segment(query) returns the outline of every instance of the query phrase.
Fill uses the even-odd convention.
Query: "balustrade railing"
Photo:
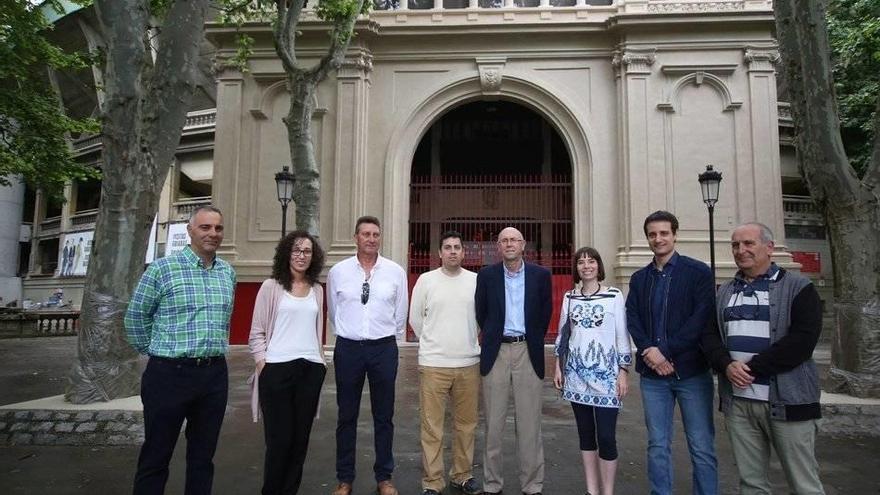
[[[783,195],[783,205],[784,219],[786,223],[808,223],[818,225],[822,225],[824,222],[822,216],[809,196],[805,196]]]
[[[96,208],[91,210],[87,210],[75,213],[70,219],[71,226],[76,229],[95,225],[98,211]]]
[[[216,108],[210,109],[191,112],[188,113],[185,122],[184,131],[193,130],[198,128],[213,127],[216,121]]]
[[[47,218],[40,222],[40,226],[39,233],[41,236],[58,234],[60,231],[61,223],[61,219],[60,215],[55,217]]]
[[[212,196],[205,196],[203,197],[197,197],[181,199],[173,203],[174,213],[176,220],[187,220],[192,212],[197,208],[201,206],[210,205],[212,200]]]
[[[36,337],[43,336],[53,336],[74,335],[78,332],[80,312],[72,310],[22,311],[17,311],[0,314],[0,338]]]
[[[610,7],[620,13],[661,13],[684,12],[739,11],[772,10],[772,0],[374,0],[374,13],[386,11],[417,11],[424,10],[439,11],[469,9],[467,10],[490,9],[579,8],[601,7],[605,9]]]

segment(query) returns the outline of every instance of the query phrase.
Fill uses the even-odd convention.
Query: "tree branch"
[[[352,16],[346,18],[338,21],[334,24],[331,36],[331,44],[328,51],[314,67],[308,71],[309,75],[317,82],[324,80],[330,72],[339,68],[343,61],[351,39],[354,35],[354,25],[363,9],[364,0],[359,0],[357,6]]]
[[[145,125],[145,132],[153,144],[152,152],[160,167],[170,163],[179,141],[179,134],[167,132],[168,129],[182,129],[198,78],[198,67],[200,51],[209,0],[174,1],[166,17],[166,22],[162,29],[162,33],[154,70],[149,84],[152,94],[145,101],[143,121],[154,121],[152,126]]]
[[[791,105],[797,138],[797,148],[800,170],[810,189],[811,196],[821,208],[846,206],[856,202],[859,194],[859,183],[846,155],[840,133],[839,120],[832,76],[829,42],[826,27],[824,7],[813,0],[775,0],[774,7],[779,45],[791,95]]]
[[[106,103],[104,111],[103,128],[104,142],[107,147],[124,146],[128,139],[128,133],[136,127],[135,123],[138,117],[138,92],[142,70],[149,57],[143,42],[143,34],[147,28],[149,14],[140,2],[129,0],[98,0],[94,3],[98,19],[108,47],[106,58]],[[111,28],[120,19],[127,19],[125,27]]]
[[[296,64],[295,41],[296,31],[303,6],[304,0],[292,0],[288,9],[288,0],[276,0],[276,5],[278,13],[278,21],[274,30],[275,45],[277,54],[281,60],[286,72],[291,73],[297,71]]]
[[[878,98],[873,122],[874,134],[874,139],[873,150],[871,160],[863,178],[862,183],[868,190],[873,192],[877,190],[880,185],[880,98]],[[875,197],[879,194],[875,192]]]

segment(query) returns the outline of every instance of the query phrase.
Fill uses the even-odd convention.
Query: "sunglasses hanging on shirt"
[[[365,281],[362,286],[361,301],[364,306],[369,301],[370,291],[370,287],[369,282]]]

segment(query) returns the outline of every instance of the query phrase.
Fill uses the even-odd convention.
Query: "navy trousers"
[[[200,366],[151,357],[142,377],[141,392],[144,414],[145,440],[140,452],[133,491],[135,495],[151,495],[164,493],[169,471],[169,464],[184,420],[186,420],[186,468],[185,495],[211,494],[214,468],[213,459],[226,407],[228,394],[228,374],[226,362],[223,358]]]
[[[355,478],[357,424],[364,382],[369,379],[371,407],[373,416],[375,459],[373,468],[376,481],[380,482],[391,478],[394,466],[392,449],[394,428],[393,419],[395,396],[395,384],[398,366],[398,348],[394,336],[382,339],[358,341],[337,337],[334,358],[338,413],[336,436],[337,451],[336,458],[337,479],[341,482],[352,483]]]

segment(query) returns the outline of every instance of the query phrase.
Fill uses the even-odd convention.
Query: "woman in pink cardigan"
[[[324,253],[316,239],[307,232],[298,230],[286,235],[278,244],[274,258],[271,278],[264,281],[257,295],[249,340],[249,345],[256,364],[252,385],[252,403],[254,422],[258,420],[258,411],[262,410],[266,448],[262,494],[296,494],[299,488],[312,425],[318,409],[319,398],[326,371],[321,342],[323,331],[323,289],[318,280],[324,264]]]

